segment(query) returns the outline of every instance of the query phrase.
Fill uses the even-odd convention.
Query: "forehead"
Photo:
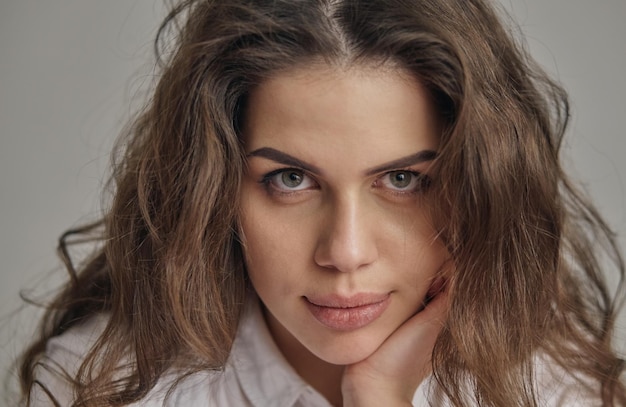
[[[326,154],[331,150],[351,155],[358,153],[369,157],[379,155],[381,160],[392,159],[424,149],[436,149],[440,132],[440,120],[429,93],[419,81],[402,70],[389,68],[358,66],[342,68],[319,66],[300,68],[278,74],[254,89],[249,96],[244,118],[243,135],[245,148],[248,152],[265,146],[305,155]]]

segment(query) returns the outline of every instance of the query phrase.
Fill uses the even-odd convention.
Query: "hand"
[[[346,367],[342,382],[342,392],[345,406],[409,406],[416,390],[419,385],[431,372],[431,354],[436,339],[442,327],[448,307],[448,294],[444,287],[427,305],[424,309],[418,312],[404,323],[371,355],[367,359]]]

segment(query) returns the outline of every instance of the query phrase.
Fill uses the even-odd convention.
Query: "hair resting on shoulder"
[[[248,287],[238,235],[238,193],[245,162],[239,133],[246,97],[251,89],[268,78],[298,66],[315,63],[341,67],[357,64],[394,66],[413,74],[430,91],[445,124],[434,169],[437,175],[432,186],[432,216],[454,260],[454,274],[449,278],[451,302],[448,320],[432,353],[434,378],[455,406],[537,406],[533,356],[544,355],[594,385],[606,406],[626,404],[626,392],[619,378],[623,365],[610,346],[616,309],[602,276],[602,252],[606,253],[623,279],[624,263],[609,228],[564,175],[557,156],[569,116],[566,94],[539,69],[502,23],[489,0],[202,0],[176,4],[159,31],[157,50],[164,49],[164,37],[176,33],[173,53],[159,56],[163,68],[152,99],[122,140],[112,179],[115,191],[110,209],[100,223],[68,232],[61,237],[60,250],[72,279],[50,306],[38,338],[22,357],[21,380],[25,402],[35,382],[34,368],[41,363],[46,341],[101,312],[109,315],[107,327],[74,378],[77,406],[107,405],[120,406],[143,398],[168,369],[178,369],[182,374],[225,366]],[[68,255],[73,235],[92,236],[103,247],[77,271]]]

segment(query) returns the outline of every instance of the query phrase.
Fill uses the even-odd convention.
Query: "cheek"
[[[244,242],[244,251],[249,262],[263,264],[284,259],[288,261],[298,260],[304,256],[314,237],[312,209],[309,205],[282,205],[273,201],[257,183],[248,180],[242,185],[240,206],[241,210],[241,232]]]
[[[380,248],[384,252],[392,255],[396,261],[423,268],[434,263],[439,264],[448,256],[445,246],[442,242],[432,221],[424,215],[424,207],[419,203],[412,207],[402,208],[402,210],[387,210],[378,217],[384,221],[377,229],[381,232]]]
[[[438,237],[437,231],[429,220],[413,210],[411,220],[403,223],[397,222],[396,234],[385,240],[385,246],[383,250],[389,262],[389,266],[397,272],[398,280],[406,287],[413,287],[413,290],[400,290],[399,293],[409,301],[416,303],[421,303],[434,280],[445,273],[445,265],[450,256],[444,244]]]
[[[269,290],[287,293],[307,268],[306,260],[310,255],[310,249],[306,242],[306,238],[309,234],[305,223],[295,221],[288,216],[270,208],[264,208],[262,204],[257,201],[247,205],[242,205],[242,214],[241,229],[246,267],[253,286],[259,291]]]
[[[276,227],[253,213],[248,212],[243,216],[242,223],[242,231],[244,254],[248,271],[252,278],[265,270],[272,269],[271,265],[277,262],[283,251],[281,239]]]
[[[271,228],[264,228],[261,223],[243,221],[242,226],[244,241],[244,253],[247,272],[251,282],[256,291],[261,293],[267,289],[264,287],[276,287],[275,281],[279,281],[277,273],[276,264],[280,262],[281,247],[279,247],[277,237]]]

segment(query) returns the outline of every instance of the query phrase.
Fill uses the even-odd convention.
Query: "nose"
[[[367,205],[356,197],[344,197],[331,204],[326,208],[325,217],[315,250],[314,259],[319,266],[345,272],[355,271],[363,267],[374,263],[378,257],[375,230],[374,214],[367,210]]]

